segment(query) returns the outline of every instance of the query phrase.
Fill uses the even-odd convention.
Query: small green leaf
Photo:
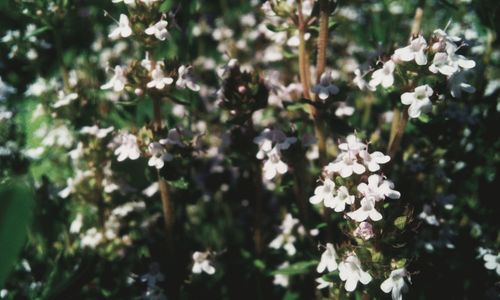
[[[172,0],[165,0],[160,6],[159,8],[160,12],[164,13],[165,12],[169,11],[171,9],[173,2],[172,4]]]
[[[405,227],[407,221],[407,217],[405,216],[400,216],[394,220],[394,224],[398,229],[403,230]]]
[[[0,288],[2,287],[13,265],[18,258],[19,253],[25,242],[28,228],[31,222],[33,207],[33,195],[31,190],[27,184],[20,179],[4,182],[0,187],[0,278]]]
[[[295,263],[287,267],[279,269],[271,273],[274,275],[278,274],[289,275],[296,275],[301,274],[308,273],[310,268],[317,265],[319,261],[315,260],[311,260],[313,261],[304,261]]]

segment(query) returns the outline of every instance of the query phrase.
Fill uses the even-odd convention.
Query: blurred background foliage
[[[105,39],[113,21],[108,15],[116,17],[127,7],[103,0],[39,0],[27,1],[5,0],[0,2],[0,35],[4,36],[8,30],[20,30],[18,41],[0,43],[0,77],[17,91],[10,94],[5,104],[16,116],[0,124],[0,262],[0,288],[8,292],[0,294],[0,299],[142,299],[146,286],[140,276],[148,273],[152,263],[158,263],[166,278],[161,284],[168,292],[172,286],[181,286],[180,294],[167,292],[172,299],[309,299],[315,295],[313,269],[319,255],[310,241],[300,241],[294,266],[282,272],[293,277],[290,287],[285,289],[272,285],[272,275],[283,256],[269,250],[261,256],[254,253],[252,237],[253,209],[251,180],[243,177],[234,178],[228,166],[236,165],[244,169],[256,147],[248,141],[222,160],[225,172],[193,174],[194,168],[209,170],[210,162],[174,161],[167,176],[174,188],[173,197],[183,209],[176,209],[177,269],[169,269],[161,217],[161,202],[156,198],[148,199],[145,210],[127,215],[123,230],[134,242],[126,247],[110,243],[98,251],[80,247],[68,228],[79,212],[87,224],[100,223],[95,204],[77,198],[63,199],[56,195],[72,172],[67,148],[55,147],[36,160],[29,159],[22,151],[41,145],[38,129],[59,124],[63,119],[73,131],[90,124],[136,129],[153,120],[151,102],[133,98],[118,103],[107,101],[98,87],[107,79],[101,57],[103,51],[110,51],[110,61],[119,62],[122,55],[141,59],[147,45],[129,45],[120,51]],[[476,259],[478,247],[487,247],[497,251],[500,244],[498,209],[498,174],[500,165],[499,112],[499,22],[495,19],[500,13],[498,0],[446,1],[425,1],[422,32],[429,34],[436,28],[444,28],[448,22],[472,36],[469,49],[479,49],[471,54],[478,64],[471,82],[478,91],[461,99],[438,104],[430,118],[409,124],[391,176],[404,196],[399,204],[401,212],[411,207],[414,219],[427,203],[432,205],[434,213],[447,222],[438,228],[414,221],[402,235],[399,249],[391,249],[403,257],[412,257],[413,285],[406,297],[410,299],[498,299],[498,277],[486,271],[482,259]],[[332,118],[330,126],[333,141],[356,129],[361,137],[370,138],[378,148],[384,148],[391,125],[381,120],[381,114],[392,109],[399,101],[399,93],[379,91],[369,96],[351,87],[352,71],[344,69],[349,58],[362,62],[376,59],[373,54],[388,53],[406,43],[417,1],[339,1],[339,10],[334,14],[327,65],[339,72],[340,98],[349,100],[360,113],[344,121]],[[226,60],[217,49],[218,43],[209,32],[194,36],[193,28],[207,23],[210,31],[221,22],[233,30],[235,39],[245,33],[240,21],[242,15],[255,12],[258,23],[262,16],[255,8],[257,0],[179,1],[165,0],[158,9],[174,14],[178,27],[170,31],[171,37],[152,51],[157,59],[174,59],[187,64],[200,57],[222,64]],[[54,99],[25,94],[26,89],[39,78],[60,77],[71,69],[78,70],[80,82],[77,88],[81,101],[77,105],[37,119],[31,118],[38,104]],[[299,212],[292,200],[293,177],[286,175],[276,188],[276,193],[266,195],[264,240],[273,239],[283,211]],[[202,119],[210,124],[212,132],[224,133],[228,128],[218,122],[218,111],[209,111],[200,96],[181,92],[175,97],[189,104],[189,119],[174,116],[172,102],[162,107],[168,128]],[[241,49],[228,49],[230,56],[261,70],[271,65],[285,74],[298,74],[295,52],[285,53],[282,61],[263,65],[253,57],[260,44],[256,41]],[[207,248],[219,252],[215,276],[192,276],[189,271],[192,250]],[[146,162],[141,159],[112,165],[119,172],[126,173],[137,189],[142,190],[155,180],[155,173],[145,168]],[[139,197],[118,194],[105,201],[109,209]],[[203,83],[214,86],[219,85],[214,72],[199,70]],[[295,126],[310,131],[299,113]],[[27,24],[34,24],[37,29],[26,36]],[[368,289],[368,294],[380,295],[376,285]],[[30,59],[28,53],[34,48],[38,56]],[[10,56],[14,43],[18,48],[16,55]],[[361,292],[352,298],[365,299]],[[48,7],[58,7],[49,14]]]

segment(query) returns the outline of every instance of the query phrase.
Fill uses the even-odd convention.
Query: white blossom
[[[132,34],[132,30],[130,26],[128,17],[126,15],[122,14],[121,14],[119,19],[118,26],[107,36],[112,39],[116,39],[120,37],[124,38],[128,37]]]
[[[318,284],[316,288],[319,289],[332,288],[333,286],[333,282],[330,282],[325,280],[321,277],[317,278],[315,280]]]
[[[148,164],[149,166],[153,166],[157,169],[159,169],[163,168],[165,161],[171,161],[173,158],[173,156],[169,154],[166,150],[161,144],[157,142],[152,142],[148,147],[148,149],[151,155],[150,159],[148,160]]]
[[[493,254],[488,253],[483,256],[483,258],[485,262],[485,268],[489,269],[487,270],[492,270],[496,271],[497,275],[499,275],[500,277],[500,254],[495,255]]]
[[[135,0],[112,0],[112,3],[118,3],[122,2],[126,4],[127,5],[133,5],[135,4]]]
[[[339,92],[339,88],[335,85],[332,82],[333,79],[331,74],[332,73],[327,71],[322,74],[320,78],[320,82],[312,87],[312,92],[318,95],[318,97],[322,100],[326,100],[329,96],[338,94]]]
[[[109,133],[113,132],[114,128],[115,127],[111,126],[107,128],[100,128],[96,125],[92,125],[94,126],[85,126],[81,128],[80,133],[82,134],[86,134],[95,136],[96,138],[101,139],[105,138]]]
[[[287,137],[284,132],[278,129],[272,129],[266,128],[261,134],[253,139],[253,142],[259,146],[259,150],[256,156],[259,159],[263,159],[267,153],[271,152],[275,148],[279,150],[285,150],[289,148],[291,144],[293,144],[297,141],[297,137]]]
[[[373,174],[368,177],[368,184],[364,183],[360,183],[357,187],[358,191],[363,195],[363,199],[367,199],[372,200],[375,202],[382,200],[386,197],[393,199],[399,199],[401,195],[398,191],[393,190],[393,183],[387,180],[384,180],[381,175]]]
[[[358,283],[359,282],[366,285],[372,280],[372,276],[368,273],[362,270],[361,264],[356,254],[352,253],[342,261],[340,262],[338,267],[339,271],[339,276],[342,281],[346,281],[345,286],[345,291],[351,292],[355,290]]]
[[[169,85],[173,83],[173,78],[169,77],[165,77],[164,73],[161,67],[161,64],[157,64],[155,68],[152,72],[152,79],[151,81],[147,83],[147,87],[150,88],[155,88],[160,90],[164,88],[167,85]]]
[[[284,274],[282,274],[278,273],[274,275],[273,283],[274,285],[278,285],[284,287],[288,287],[289,283],[289,276]],[[278,268],[278,270],[286,268],[290,265],[289,264],[288,262],[283,262]]]
[[[168,33],[167,29],[168,23],[167,21],[162,19],[153,25],[152,25],[145,30],[146,35],[154,35],[158,40],[163,41],[165,40],[168,35]]]
[[[281,160],[280,152],[279,152],[278,148],[274,147],[268,154],[267,152],[268,159],[264,162],[263,169],[264,173],[264,177],[266,180],[270,180],[274,178],[277,174],[285,174],[288,170],[288,165]]]
[[[112,89],[116,92],[120,92],[124,89],[127,82],[127,81],[124,70],[121,66],[117,65],[114,69],[114,74],[110,81],[100,87],[104,90],[114,88]]]
[[[418,217],[423,220],[428,224],[434,226],[439,226],[440,224],[438,220],[434,214],[432,213],[432,209],[430,205],[426,204],[424,204],[422,212],[420,213]]]
[[[325,272],[323,271],[328,270],[328,272],[332,272],[336,270],[337,270],[338,266],[337,261],[338,257],[334,247],[332,243],[328,243],[327,242],[325,251],[322,253],[320,261],[316,269],[317,272],[320,273]]]
[[[411,118],[418,118],[422,112],[428,112],[432,107],[432,103],[429,97],[433,95],[433,91],[431,87],[427,85],[423,85],[415,88],[414,92],[406,92],[401,95],[401,102],[405,105],[410,105],[409,110],[408,108],[408,113]]]
[[[78,94],[77,93],[73,93],[65,94],[63,91],[59,91],[58,94],[58,99],[52,106],[53,108],[57,108],[68,105],[70,103],[78,98]]]
[[[293,228],[300,222],[292,216],[289,212],[285,217],[280,227],[280,234],[273,239],[269,245],[270,248],[277,249],[283,248],[289,256],[293,256],[296,252],[296,247],[295,249],[294,243],[296,240],[295,236],[292,233]]]
[[[355,110],[354,107],[349,106],[344,102],[340,102],[338,107],[335,111],[335,115],[338,117],[348,116],[352,116]]]
[[[348,216],[352,219],[358,222],[362,222],[368,219],[370,219],[373,221],[378,221],[382,219],[382,215],[376,210],[375,205],[375,201],[372,199],[368,198],[364,198],[360,201],[361,207],[359,208],[355,211],[347,213]]]
[[[353,173],[358,174],[362,174],[367,170],[364,166],[358,162],[356,155],[351,152],[341,152],[335,161],[328,164],[326,169],[329,174],[334,173],[339,173],[341,177],[346,178],[352,175]]]
[[[404,279],[408,274],[405,268],[402,268],[391,271],[390,275],[380,286],[381,290],[385,293],[392,293],[392,300],[402,300],[402,294],[407,292],[408,287]]]
[[[79,233],[81,229],[83,221],[83,217],[81,213],[78,213],[75,218],[71,223],[69,232],[75,234]]]
[[[367,150],[363,150],[358,153],[363,160],[364,165],[367,167],[370,172],[375,172],[379,170],[380,170],[380,165],[386,163],[390,161],[390,156],[386,155],[385,156],[382,152],[376,151],[370,154]]]
[[[384,88],[387,88],[393,85],[394,81],[394,76],[393,74],[395,69],[395,65],[394,61],[390,60],[389,60],[383,64],[382,68],[376,70],[372,73],[372,77],[368,84],[372,89],[381,84]]]
[[[186,88],[186,87],[193,91],[197,92],[200,90],[200,86],[195,82],[191,73],[192,69],[192,66],[187,66],[181,65],[178,70],[178,78],[176,82],[176,86],[179,88]]]
[[[347,204],[352,205],[354,202],[355,198],[354,196],[349,194],[348,188],[344,186],[340,186],[337,190],[337,192],[333,200],[333,204],[332,208],[337,212],[341,212],[345,210],[346,203]]]
[[[462,91],[469,93],[473,93],[475,92],[475,88],[471,85],[467,83],[465,83],[465,73],[464,71],[460,71],[451,75],[448,79],[448,83],[452,97],[456,98],[460,98],[462,95]]]
[[[123,161],[128,158],[128,159],[135,160],[140,157],[140,150],[137,143],[137,139],[135,135],[125,133],[118,136],[117,140],[119,146],[115,149],[114,154],[118,156],[117,159],[119,162]]]
[[[427,57],[424,51],[427,47],[427,43],[423,37],[423,36],[419,35],[418,37],[412,40],[408,46],[395,50],[395,55],[401,60],[406,62],[414,60],[419,65],[427,65]]]
[[[195,251],[192,256],[193,260],[192,272],[196,274],[200,274],[200,273],[204,272],[210,275],[214,274],[215,273],[215,269],[211,264],[210,260],[208,258],[210,254],[207,250],[207,252],[201,252]]]
[[[323,180],[323,185],[317,186],[314,192],[314,196],[310,197],[309,202],[313,204],[318,204],[322,202],[324,202],[325,207],[332,207],[334,202],[335,188],[335,183],[329,178],[325,178],[324,182]]]

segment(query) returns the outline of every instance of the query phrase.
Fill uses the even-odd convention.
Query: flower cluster
[[[268,158],[264,163],[263,168],[264,178],[267,180],[271,180],[278,174],[285,174],[288,170],[288,165],[281,160],[281,150],[286,150],[297,141],[297,137],[287,137],[284,132],[278,129],[272,129],[266,128],[260,135],[254,138],[254,143],[258,145],[259,149],[256,155],[256,157],[261,160]]]

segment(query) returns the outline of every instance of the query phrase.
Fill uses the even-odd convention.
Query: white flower
[[[295,226],[300,222],[292,216],[289,212],[285,217],[280,227],[281,232],[269,245],[270,248],[277,249],[284,248],[288,255],[292,256],[296,253],[296,249],[293,243],[296,241],[296,237],[292,235],[292,231]]]
[[[99,231],[94,227],[87,230],[81,239],[81,247],[85,248],[87,247],[92,248],[96,248],[103,240],[103,236],[101,232]]]
[[[339,93],[339,89],[336,85],[332,84],[332,77],[331,72],[325,72],[321,75],[319,84],[314,85],[311,89],[313,93],[317,94],[318,96],[321,100],[325,100],[331,95],[335,95]]]
[[[173,78],[169,77],[165,77],[165,76],[160,64],[157,64],[155,68],[152,72],[152,79],[151,81],[147,83],[147,87],[150,88],[155,88],[160,90],[164,88],[167,85],[169,85],[173,83]]]
[[[112,3],[118,3],[123,2],[128,5],[132,5],[135,4],[135,0],[112,0]]]
[[[181,140],[180,129],[176,128],[173,128],[168,131],[168,133],[167,137],[168,138],[159,140],[159,144],[160,143],[164,145],[174,145],[178,146],[182,148],[186,147],[182,142]]]
[[[159,1],[160,0],[140,0],[140,2],[142,2],[147,6],[151,6],[155,3]]]
[[[393,199],[399,199],[401,195],[398,191],[393,190],[393,183],[387,180],[383,180],[382,176],[375,174],[368,176],[368,184],[364,183],[360,183],[357,187],[358,191],[364,196],[363,199],[367,199],[372,200],[375,202],[382,200],[386,197]]]
[[[438,220],[434,214],[432,213],[432,209],[430,205],[424,203],[423,210],[419,215],[419,218],[424,220],[427,224],[434,226],[439,226],[440,224]]]
[[[382,219],[382,215],[375,209],[375,202],[373,199],[367,198],[363,198],[360,203],[361,203],[361,207],[355,211],[347,213],[348,216],[352,219],[358,222],[366,221],[369,217],[372,221],[378,221]]]
[[[424,51],[427,47],[427,43],[423,37],[420,34],[418,37],[412,40],[408,46],[395,50],[395,55],[401,60],[406,62],[414,60],[419,65],[427,65],[427,57]]]
[[[362,74],[360,69],[359,68],[354,71],[355,77],[353,80],[353,82],[359,89],[363,91],[366,90],[374,90],[374,87],[372,86],[363,78],[366,74]]]
[[[160,143],[154,142],[148,146],[148,149],[151,155],[151,157],[148,161],[148,166],[153,166],[157,169],[159,169],[163,168],[165,160],[166,161],[171,161],[173,158]]]
[[[176,82],[176,86],[179,88],[186,88],[186,87],[193,91],[197,92],[200,90],[200,86],[194,81],[191,73],[192,69],[192,67],[191,66],[187,66],[181,65],[178,70],[178,78]]]
[[[369,152],[365,150],[361,150],[359,154],[360,156],[363,160],[363,162],[370,172],[375,172],[379,170],[380,170],[380,164],[384,164],[390,161],[390,156],[386,155],[385,156],[382,152],[376,151],[372,153],[367,153]]]
[[[354,154],[355,155],[359,153],[359,151],[363,150],[367,148],[366,144],[361,142],[357,137],[355,134],[351,134],[346,137],[346,141],[343,143],[339,144],[339,149],[343,151],[348,151]]]
[[[389,293],[392,291],[392,300],[402,300],[402,293],[407,293],[408,287],[404,279],[408,274],[405,268],[401,268],[399,269],[393,270],[390,274],[389,278],[388,278],[382,283],[380,287],[384,293]]]
[[[464,82],[465,80],[465,72],[461,71],[463,72],[457,72],[451,75],[448,79],[448,83],[452,97],[456,98],[460,98],[462,95],[462,91],[464,91],[468,93],[473,93],[475,92],[475,88],[471,85]]]
[[[112,89],[116,92],[120,92],[124,89],[127,82],[127,81],[126,77],[124,73],[124,69],[121,66],[117,65],[114,69],[114,74],[110,81],[100,87],[104,90],[114,88]]]
[[[322,202],[323,201],[326,207],[332,207],[334,202],[335,188],[335,184],[331,179],[327,178],[325,178],[324,182],[323,180],[323,185],[317,186],[314,192],[314,196],[310,197],[309,202],[312,204],[318,204]]]
[[[58,94],[58,99],[52,106],[53,108],[57,108],[68,105],[69,104],[73,101],[78,98],[78,94],[76,93],[71,93],[66,95],[63,91],[59,91]]]
[[[273,283],[274,285],[278,285],[284,287],[288,287],[289,283],[289,276],[284,274],[282,274],[278,273],[274,275]],[[278,270],[286,268],[290,265],[289,264],[288,262],[285,262],[279,266],[278,269]]]
[[[455,51],[457,50],[456,45],[452,47],[447,47],[446,52],[440,52],[436,53],[433,59],[433,63],[429,66],[429,70],[434,73],[440,73],[444,75],[449,76],[461,70],[459,69],[461,68],[465,70],[471,69],[475,67],[475,61],[467,59],[464,56],[456,54]]]
[[[121,14],[119,19],[118,26],[107,36],[112,39],[116,39],[120,37],[124,38],[128,37],[132,34],[132,30],[129,24],[129,20],[127,16],[123,14]]]
[[[12,87],[3,81],[1,77],[0,78],[0,101],[5,100],[5,99],[7,95],[15,92],[17,90],[13,87]]]
[[[100,128],[96,125],[92,125],[94,126],[85,126],[81,128],[80,133],[83,134],[87,134],[92,135],[99,139],[103,139],[104,138],[115,129],[114,128],[113,126],[106,128]]]
[[[358,226],[353,233],[355,237],[356,236],[359,237],[365,240],[368,240],[374,236],[373,227],[371,223],[366,222],[362,222],[358,224]]]
[[[192,268],[192,272],[196,274],[201,274],[199,273],[204,272],[210,275],[214,274],[216,269],[212,266],[210,261],[208,260],[209,252],[201,252],[195,251],[192,256],[193,260],[194,263]]]
[[[261,134],[253,139],[253,142],[259,146],[259,150],[256,156],[259,159],[263,159],[267,153],[271,152],[275,148],[281,150],[285,150],[289,148],[291,144],[294,144],[298,139],[294,137],[287,137],[284,132],[278,129],[272,129],[266,128]]]
[[[320,273],[325,272],[323,271],[328,270],[328,272],[332,272],[336,270],[338,268],[337,259],[337,254],[334,248],[333,244],[327,242],[325,251],[322,253],[320,261],[316,269],[317,272]]]
[[[345,205],[347,204],[352,205],[354,202],[355,198],[354,196],[349,194],[348,188],[344,186],[340,186],[337,191],[335,198],[334,196],[333,205],[331,208],[333,208],[336,212],[340,212],[345,210]]]
[[[140,150],[137,144],[137,139],[135,135],[129,134],[122,134],[117,138],[119,146],[115,149],[114,154],[118,156],[117,159],[119,162],[123,161],[128,158],[128,159],[135,160],[140,157]]]
[[[318,283],[318,284],[316,288],[318,289],[331,288],[333,287],[333,282],[329,282],[325,280],[321,277],[318,278],[314,280]]]
[[[367,170],[364,166],[357,161],[357,156],[350,152],[342,152],[337,158],[334,162],[327,164],[326,171],[330,174],[335,173],[339,173],[341,177],[346,178],[350,176],[354,173],[358,174],[362,174]]]
[[[411,118],[418,118],[422,112],[428,112],[432,107],[432,103],[429,98],[429,97],[433,95],[433,91],[431,87],[427,85],[423,85],[415,88],[414,92],[406,92],[401,95],[401,102],[405,105],[410,105],[408,112]]]
[[[80,213],[78,213],[76,217],[72,222],[70,226],[70,233],[74,233],[75,234],[80,232],[82,226],[83,218],[82,214]]]
[[[485,262],[485,268],[486,268],[490,270],[495,270],[498,276],[499,275],[500,277],[500,254],[495,255],[491,254],[488,253],[483,256],[483,258]]]
[[[394,61],[390,60],[389,60],[383,64],[382,68],[378,69],[373,72],[372,77],[368,84],[372,89],[381,84],[385,88],[387,88],[393,85],[394,81],[394,76],[393,74],[395,69],[395,65]]]
[[[335,115],[338,117],[349,116],[353,115],[354,111],[355,111],[354,107],[349,106],[344,102],[340,102],[338,107],[335,111]]]
[[[342,281],[346,281],[345,288],[346,291],[351,292],[355,290],[358,283],[358,281],[365,285],[369,283],[372,279],[370,274],[362,270],[361,264],[356,254],[352,253],[339,264],[339,276]]]
[[[145,30],[146,35],[154,35],[158,40],[163,41],[165,40],[168,34],[167,28],[168,22],[165,20],[161,20],[159,21],[153,25],[152,25]]]
[[[267,154],[268,158],[269,159],[264,162],[263,169],[264,173],[264,177],[266,180],[270,180],[274,178],[277,174],[284,174],[288,171],[288,167],[286,163],[284,163],[281,159],[279,150],[275,146],[275,148],[268,153]]]

